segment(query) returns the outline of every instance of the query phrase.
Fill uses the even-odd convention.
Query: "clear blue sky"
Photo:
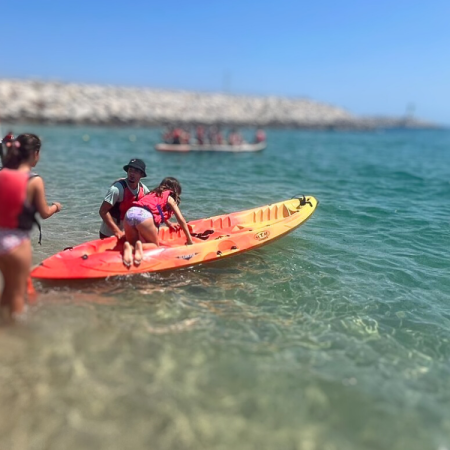
[[[184,90],[195,90],[239,94],[305,97],[343,107],[355,114],[374,115],[402,115],[408,105],[414,105],[416,117],[450,125],[450,0],[311,0],[307,2],[300,0],[151,1],[137,0],[121,1],[87,0],[9,0],[0,3],[2,30],[0,41],[0,78],[28,78]]]

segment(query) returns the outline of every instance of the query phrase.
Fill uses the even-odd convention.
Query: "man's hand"
[[[125,235],[125,233],[123,231],[119,230],[114,233],[114,234],[118,240],[122,239]]]

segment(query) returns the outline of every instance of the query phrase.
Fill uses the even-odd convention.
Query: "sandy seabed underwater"
[[[299,229],[271,245],[223,261],[172,272],[85,282],[35,284],[40,293],[38,302],[30,307],[25,322],[0,329],[0,449],[17,450],[188,449],[405,450],[450,450],[450,131],[322,132],[268,130],[268,147],[258,154],[165,154],[154,151],[162,130],[137,128],[123,129],[83,127],[16,126],[14,132],[34,131],[44,139],[41,160],[36,170],[45,179],[48,201],[61,201],[64,210],[43,223],[43,245],[37,245],[37,232],[33,234],[35,264],[65,247],[97,238],[100,221],[97,211],[110,183],[125,174],[121,168],[134,156],[147,161],[147,185],[154,188],[164,176],[177,176],[183,187],[181,209],[188,220],[259,206],[303,194],[315,195],[321,202],[312,218]]]

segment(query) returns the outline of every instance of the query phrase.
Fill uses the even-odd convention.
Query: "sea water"
[[[268,147],[260,153],[159,153],[154,150],[162,129],[29,126],[13,126],[14,132],[34,131],[44,139],[38,171],[45,180],[48,200],[61,202],[64,210],[43,223],[43,246],[37,245],[37,232],[33,234],[34,264],[62,249],[96,238],[100,223],[98,209],[111,182],[125,174],[122,168],[133,156],[146,160],[148,187],[155,187],[164,176],[177,176],[183,187],[181,210],[188,220],[251,208],[303,194],[316,196],[321,202],[310,221],[287,236],[263,248],[215,263],[169,272],[95,281],[48,284],[34,283],[40,295],[21,324],[0,328],[0,450],[231,449],[363,450],[367,449],[450,450],[450,131],[315,132],[268,129]]]

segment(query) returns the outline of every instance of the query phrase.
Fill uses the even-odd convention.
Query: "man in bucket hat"
[[[124,236],[123,227],[123,219],[127,210],[131,207],[132,203],[140,199],[149,192],[148,188],[140,182],[141,178],[146,177],[146,166],[143,160],[134,158],[122,168],[127,172],[127,177],[115,181],[110,187],[106,195],[100,208],[99,213],[103,221],[102,222],[99,234],[101,239],[112,236],[116,236],[119,239]]]

